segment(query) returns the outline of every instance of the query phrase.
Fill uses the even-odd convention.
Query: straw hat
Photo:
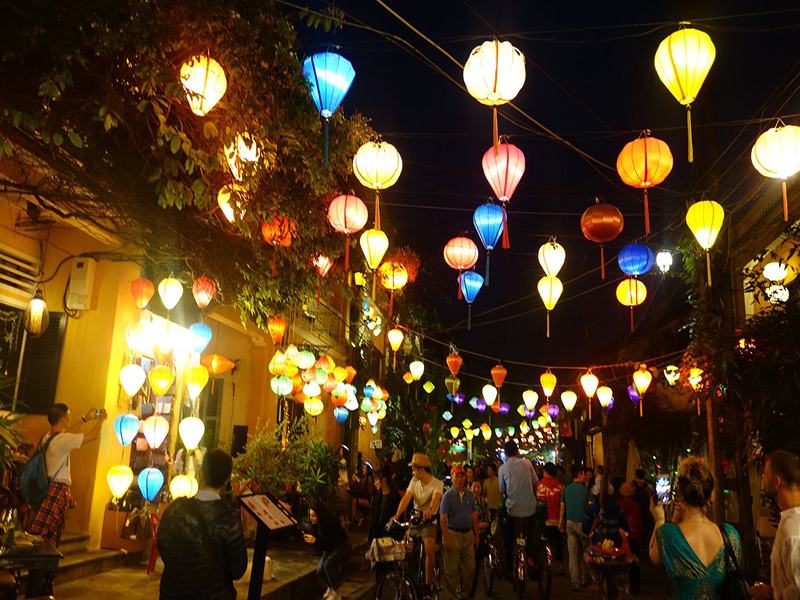
[[[412,460],[409,464],[409,466],[416,467],[425,467],[430,468],[431,464],[429,458],[426,454],[422,453],[414,453]]]

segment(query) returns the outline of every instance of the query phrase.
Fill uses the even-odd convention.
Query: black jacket
[[[384,497],[380,489],[373,496],[370,514],[369,537],[370,542],[376,538],[385,537],[389,535],[385,527],[391,518],[395,515],[401,500],[401,496],[397,490],[391,490],[384,502]]]
[[[164,513],[157,534],[157,545],[165,566],[160,585],[160,600],[231,600],[237,598],[233,582],[244,575],[248,562],[247,550],[239,511],[220,501],[200,501],[195,499],[179,498],[171,503]],[[199,524],[189,503],[193,503],[204,523],[213,548],[205,548]]]
[[[333,550],[342,543],[350,541],[348,535],[341,526],[337,518],[331,518],[323,522],[322,519],[313,527],[312,532],[316,539],[314,546],[319,552],[329,552]]]

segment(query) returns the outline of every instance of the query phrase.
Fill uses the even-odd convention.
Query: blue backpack
[[[46,442],[38,448],[23,467],[20,473],[19,480],[21,490],[21,494],[26,503],[30,504],[42,502],[46,496],[50,487],[51,482],[47,475],[46,458],[46,453],[50,443],[58,435],[58,431],[48,438]],[[55,475],[57,476],[64,464]]]

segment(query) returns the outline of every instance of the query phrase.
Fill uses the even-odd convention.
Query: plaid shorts
[[[61,482],[52,482],[45,498],[35,510],[32,522],[29,528],[29,533],[41,536],[57,546],[66,523],[68,511],[72,504],[72,498],[69,485]]]

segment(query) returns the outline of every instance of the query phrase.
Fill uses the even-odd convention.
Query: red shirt
[[[545,475],[537,484],[537,496],[545,501],[547,514],[546,521],[546,525],[551,526],[558,526],[560,517],[561,497],[564,487],[555,477]]]
[[[617,501],[618,505],[620,506],[625,516],[629,526],[629,534],[631,540],[642,541],[642,518],[641,511],[637,503],[630,498],[622,496]]]

